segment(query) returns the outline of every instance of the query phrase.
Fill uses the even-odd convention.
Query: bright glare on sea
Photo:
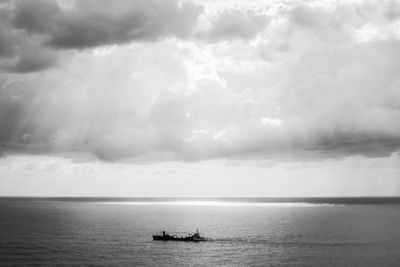
[[[67,201],[20,199],[0,199],[0,266],[29,264],[46,265],[139,266],[334,266],[395,266],[400,264],[400,204],[361,205],[336,205],[297,203],[248,203],[216,201],[153,202],[79,201]],[[152,241],[152,235],[163,229],[172,234],[184,235],[197,229],[211,241],[196,243],[161,241]]]

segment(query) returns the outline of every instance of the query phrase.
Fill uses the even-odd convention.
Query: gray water
[[[225,202],[211,203],[141,203],[98,201],[73,201],[0,199],[0,266],[29,264],[44,265],[144,266],[356,266],[400,266],[400,204],[364,204],[350,205],[320,204],[316,203],[306,204],[263,203],[245,204]],[[211,240],[201,243],[153,241],[151,235],[165,229],[172,234],[183,234],[193,232],[197,229]]]

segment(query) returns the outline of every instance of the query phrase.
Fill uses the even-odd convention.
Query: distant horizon
[[[159,198],[194,199],[211,198],[218,199],[216,198],[227,199],[250,199],[254,198],[263,199],[313,199],[317,198],[324,199],[345,198],[343,199],[350,198],[400,198],[400,196],[395,195],[391,196],[102,196],[98,195],[90,196],[80,195],[74,196],[62,195],[58,196],[54,195],[53,196],[49,195],[37,196],[33,195],[0,195],[0,198],[122,198],[120,199],[127,198],[141,198],[145,199],[146,198],[150,199],[154,198]]]
[[[234,203],[247,203],[251,204],[264,203],[299,203],[322,204],[400,204],[400,196],[372,197],[96,197],[92,196],[70,197],[65,196],[63,197],[38,197],[16,196],[0,196],[0,200],[15,200],[54,201],[81,202],[130,203],[135,203],[170,203],[195,204],[198,202],[204,205],[221,202]]]

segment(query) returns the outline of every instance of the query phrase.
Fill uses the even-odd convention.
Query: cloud
[[[14,39],[12,35],[8,29],[4,28],[0,28],[0,58],[6,58],[11,56],[14,52]]]
[[[248,40],[253,38],[263,30],[264,30],[268,22],[268,18],[265,14],[259,15],[251,11],[245,12],[237,10],[228,10],[230,11],[225,11],[215,16],[211,21],[211,27],[209,32],[205,33],[207,39],[218,41],[223,40],[235,39],[239,39]]]
[[[108,2],[100,1],[76,1],[71,8],[61,8],[56,1],[41,0],[34,3],[27,1],[17,1],[12,22],[14,27],[22,29],[29,33],[43,34],[47,37],[46,44],[57,49],[77,49],[94,47],[104,45],[127,43],[133,41],[152,41],[167,37],[193,38],[199,15],[203,13],[203,6],[189,2],[180,3],[170,0],[165,1],[155,0],[148,1],[140,0],[131,1],[121,0]],[[211,18],[211,28],[205,32],[197,33],[203,39],[217,41],[235,38],[247,40],[253,38],[265,28],[269,18],[263,14],[259,15],[251,11],[244,12],[237,10],[224,11]]]
[[[389,3],[385,8],[384,13],[387,18],[391,20],[395,20],[399,18],[400,16],[400,3],[392,0],[393,1],[388,1]]]
[[[19,47],[19,50],[16,54],[13,59],[3,64],[3,70],[10,72],[23,73],[27,73],[39,71],[46,69],[52,66],[56,63],[56,59],[55,55],[51,52],[34,45],[32,46],[25,45]]]
[[[165,1],[106,2],[92,1],[78,2],[70,7],[44,1],[33,3],[26,1],[17,3],[15,11],[0,32],[0,39],[8,41],[0,43],[1,68],[10,72],[30,72],[30,75],[0,74],[0,142],[6,154],[14,151],[31,153],[84,151],[108,161],[151,161],[180,160],[188,161],[227,157],[238,158],[303,159],[314,158],[338,158],[356,155],[368,157],[384,157],[400,150],[400,94],[400,66],[398,34],[395,30],[396,20],[384,18],[384,12],[370,19],[355,12],[356,6],[340,6],[335,10],[347,10],[337,15],[331,7],[309,6],[287,6],[275,14],[263,14],[229,8],[209,17],[210,27],[201,39],[194,37],[196,21],[202,9],[198,5]],[[366,34],[364,25],[381,30],[386,37],[371,35],[366,38],[358,38]],[[55,64],[58,68],[52,68],[45,72],[36,72]],[[133,45],[118,45],[133,41]],[[180,38],[163,38],[173,36]]]
[[[120,45],[135,42],[154,42],[167,38],[178,38],[187,40],[200,39],[209,42],[237,39],[249,40],[253,38],[267,26],[268,16],[250,11],[244,12],[237,10],[226,10],[208,18],[204,13],[204,9],[202,5],[186,1],[182,3],[172,0],[152,0],[148,1],[142,0],[128,1],[130,0],[102,1],[98,0],[65,2],[61,1],[39,0],[34,2],[20,0],[22,1],[5,1],[0,7],[0,11],[2,15],[0,33],[0,69],[7,72],[30,73],[45,70],[57,64],[60,57],[60,51],[90,49],[110,45]],[[210,28],[205,31],[198,31],[200,14],[209,21]]]
[[[179,6],[176,1],[162,1],[156,0],[146,1],[142,0],[130,1],[123,0],[113,1],[76,1],[71,9],[62,8],[54,1],[41,0],[34,3],[26,1],[17,2],[13,23],[15,27],[24,29],[28,32],[48,35],[47,44],[54,48],[75,49],[93,47],[103,45],[126,43],[135,40],[156,40],[163,37],[172,36],[185,36],[189,34],[202,10],[201,6],[195,5],[189,2]]]
[[[315,51],[286,64],[279,76],[272,67],[261,68],[256,72],[264,79],[253,78],[251,85],[253,89],[230,86],[225,87],[217,81],[202,81],[195,90],[189,93],[178,85],[185,79],[184,69],[170,70],[177,78],[168,80],[169,75],[157,75],[156,83],[148,87],[148,78],[140,80],[140,76],[148,77],[178,64],[176,55],[168,62],[158,63],[152,67],[140,66],[141,75],[128,76],[129,65],[120,64],[127,54],[143,56],[138,50],[117,50],[101,57],[91,56],[96,61],[90,62],[87,57],[72,62],[69,68],[60,69],[56,76],[26,80],[21,77],[16,81],[4,79],[1,86],[0,125],[0,142],[4,144],[3,150],[32,152],[49,151],[80,151],[93,153],[102,159],[113,161],[134,158],[152,160],[199,160],[222,157],[297,158],[335,158],[356,155],[371,157],[386,157],[400,148],[400,127],[396,122],[400,120],[399,65],[398,51],[400,44],[396,41],[386,41],[357,44],[335,50]],[[160,54],[160,47],[146,46],[148,61],[171,54],[171,46]],[[223,78],[230,81],[230,76],[226,74]],[[81,73],[74,78],[73,71]],[[67,77],[69,82],[59,82]],[[83,70],[76,70],[75,66],[80,66]],[[235,71],[233,76],[243,75]]]
[[[0,13],[2,16],[0,20],[1,25],[0,30],[0,71],[6,72],[25,73],[40,71],[48,68],[56,63],[56,56],[52,51],[42,46],[42,38],[36,36],[32,36],[14,28],[11,22],[13,14],[12,9],[12,2],[4,1],[0,7]],[[25,3],[30,3],[26,1]]]
[[[326,13],[320,8],[314,8],[307,5],[299,5],[291,9],[290,14],[290,20],[295,24],[306,27],[321,27],[325,23],[327,15],[323,13]]]
[[[53,26],[52,21],[61,11],[57,1],[39,0],[34,2],[26,1],[17,1],[14,8],[13,13],[14,11],[12,22],[15,27],[24,29],[30,33],[41,33],[45,32],[50,31]]]
[[[41,0],[34,3],[27,1],[17,1],[13,10],[12,24],[15,28],[22,29],[31,34],[44,34],[47,38],[46,43],[52,47],[62,49],[78,49],[105,45],[126,43],[132,41],[155,40],[166,37],[173,37],[190,38],[194,33],[199,15],[203,13],[203,6],[186,1],[181,4],[171,0],[165,1],[153,0],[149,1],[139,0],[132,1],[122,0],[109,2],[99,1],[74,1],[71,7],[62,7],[55,1]],[[251,39],[264,29],[268,21],[268,16],[250,11],[244,12],[237,10],[228,10],[211,17],[211,28],[202,34],[207,36],[206,39],[223,40],[234,38]]]
[[[93,48],[95,47],[116,44],[123,44],[135,41],[154,41],[168,37],[179,37],[184,38],[190,36],[198,16],[202,11],[202,7],[189,2],[181,4],[175,1],[144,0],[128,1],[124,0],[112,1],[81,1],[71,2],[69,6],[56,1],[40,0],[34,2],[28,1],[7,1],[0,5],[1,20],[0,35],[0,69],[5,72],[30,73],[47,69],[55,65],[58,60],[58,54],[54,50]]]

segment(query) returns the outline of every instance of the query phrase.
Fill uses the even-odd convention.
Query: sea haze
[[[254,198],[0,198],[0,265],[38,264],[42,265],[73,264],[103,266],[114,265],[171,266],[224,265],[255,266],[307,265],[316,266],[395,266],[400,260],[400,233],[397,228],[400,223],[400,207],[399,198],[354,198],[350,199],[328,198],[311,199],[297,198],[286,199]],[[152,234],[158,233],[162,228],[171,234],[184,235],[197,229],[210,240],[202,243],[194,243],[163,241],[152,241]]]

